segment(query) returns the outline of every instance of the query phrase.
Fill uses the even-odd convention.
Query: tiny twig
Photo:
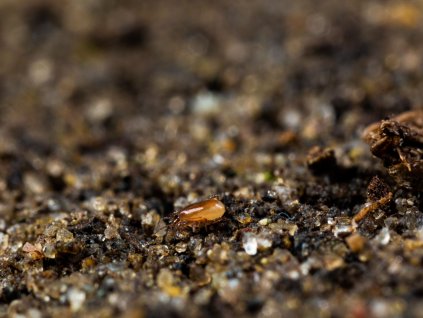
[[[392,198],[392,192],[389,192],[387,195],[376,201],[369,204],[368,203],[353,217],[353,221],[358,222],[363,219],[366,215],[375,210],[379,208],[389,202]]]

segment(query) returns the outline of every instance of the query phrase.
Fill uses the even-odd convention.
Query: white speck
[[[269,224],[270,222],[270,220],[268,218],[264,218],[262,219],[258,222],[259,224],[264,226]]]
[[[259,250],[265,250],[271,247],[273,242],[272,241],[271,233],[268,231],[263,231],[256,236],[257,244]]]
[[[202,115],[210,114],[214,114],[218,112],[219,112],[221,99],[216,95],[209,92],[205,92],[207,93],[201,93],[194,97],[193,104],[193,111],[198,114],[204,114]]]
[[[409,206],[414,206],[414,204],[413,200],[408,199],[407,201],[406,201]]]
[[[347,235],[348,234],[353,232],[353,229],[351,225],[347,225],[341,224],[336,226],[333,231],[335,237],[342,237]]]
[[[350,218],[346,217],[336,217],[335,220],[336,225],[334,227],[332,231],[334,233],[335,237],[343,237],[355,231],[356,230],[354,222],[352,222]]]
[[[289,128],[294,130],[298,128],[301,122],[301,114],[297,110],[291,109],[283,113],[282,121],[284,125],[288,127]]]
[[[72,311],[78,311],[82,306],[85,301],[86,297],[86,293],[76,288],[70,288],[67,293],[68,298],[71,308]]]
[[[288,272],[287,271],[287,276],[291,279],[296,280],[300,278],[300,272],[296,270],[292,270]]]
[[[110,116],[113,112],[113,106],[112,102],[108,99],[104,98],[100,98],[92,103],[86,111],[86,114],[88,118],[94,122],[99,122],[104,120]]]
[[[256,255],[257,253],[257,251],[258,245],[256,236],[252,233],[247,233],[244,233],[242,241],[245,252],[249,255]]]
[[[272,245],[272,240],[266,237],[258,237],[257,239],[257,243],[259,248],[264,250],[270,248]]]
[[[375,299],[377,300],[373,300],[370,306],[370,310],[374,317],[388,317],[391,312],[389,304],[387,301],[383,300]]]
[[[108,296],[108,300],[111,305],[115,306],[119,304],[119,299],[120,301],[119,295],[117,293],[113,293]]]
[[[239,285],[239,280],[237,279],[230,279],[229,281],[228,279],[228,284],[227,284],[230,289],[236,289]]]
[[[48,81],[52,78],[53,72],[53,67],[52,63],[48,60],[44,59],[40,59],[31,64],[30,68],[29,69],[29,76],[33,83],[38,84],[42,84]]]
[[[387,245],[390,241],[390,236],[389,229],[385,227],[380,232],[375,238],[375,239],[379,244],[383,245]]]
[[[221,155],[219,154],[217,154],[213,156],[213,162],[217,164],[217,165],[221,165],[225,162],[225,158]]]

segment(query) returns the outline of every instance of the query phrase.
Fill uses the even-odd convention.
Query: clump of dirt
[[[369,144],[371,152],[377,157],[381,159],[384,165],[388,170],[389,174],[401,185],[413,187],[419,192],[423,185],[423,111],[417,111],[407,112],[371,125],[367,127],[363,133],[363,139]]]

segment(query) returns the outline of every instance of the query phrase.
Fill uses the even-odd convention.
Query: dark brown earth
[[[0,5],[0,316],[20,317],[423,317],[423,200],[422,196],[423,8],[422,1],[283,1],[277,0],[217,1],[1,0]],[[172,227],[173,211],[215,195],[227,206],[221,222],[197,227]]]

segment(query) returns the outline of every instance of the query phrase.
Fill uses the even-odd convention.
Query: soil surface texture
[[[0,317],[353,317],[423,317],[423,1],[331,0],[232,0],[195,1],[148,0],[0,0]]]

